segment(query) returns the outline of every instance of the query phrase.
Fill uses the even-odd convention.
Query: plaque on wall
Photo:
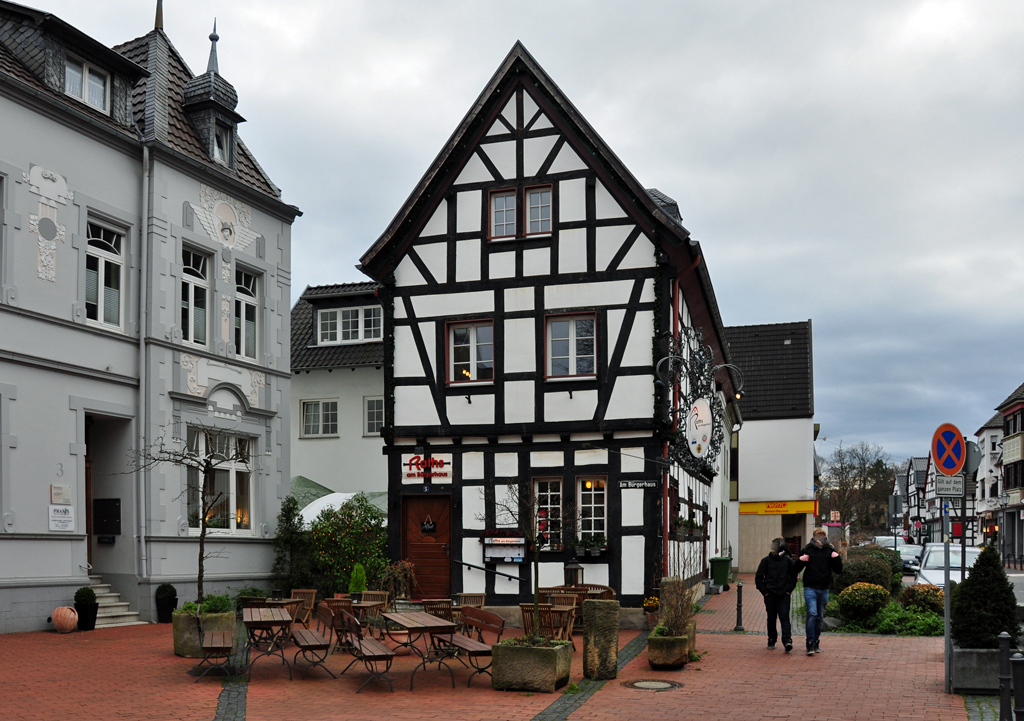
[[[75,528],[74,515],[74,507],[65,505],[51,505],[49,507],[49,530],[61,532],[74,532]]]
[[[73,488],[71,484],[51,484],[51,497],[50,502],[55,505],[72,505],[72,490]]]

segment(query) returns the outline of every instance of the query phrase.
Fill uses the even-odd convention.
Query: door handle
[[[450,557],[450,543],[446,543],[442,545],[446,553],[446,557]]]

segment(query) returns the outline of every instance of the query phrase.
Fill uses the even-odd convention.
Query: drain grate
[[[625,687],[630,688],[660,692],[681,688],[683,684],[676,682],[662,680],[646,679],[627,681],[620,684]]]

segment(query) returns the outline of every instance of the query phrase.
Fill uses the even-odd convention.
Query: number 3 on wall
[[[62,477],[64,473],[63,466],[62,462],[57,464],[57,469],[56,476],[58,477]]]

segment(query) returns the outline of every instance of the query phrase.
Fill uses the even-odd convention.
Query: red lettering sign
[[[449,472],[439,469],[444,469],[446,464],[444,460],[435,458],[423,459],[419,454],[411,457],[407,463],[407,469],[406,478],[416,478],[449,477]]]

